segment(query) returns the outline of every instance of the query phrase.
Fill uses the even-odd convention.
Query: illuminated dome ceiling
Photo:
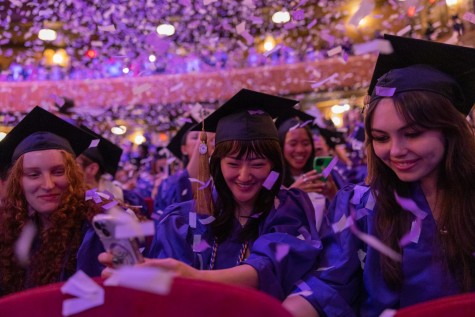
[[[0,2],[0,121],[12,125],[32,105],[28,101],[48,107],[55,103],[63,104],[66,96],[76,101],[76,112],[91,126],[98,120],[105,126],[99,129],[106,131],[113,125],[132,118],[137,126],[146,126],[160,132],[174,126],[177,117],[196,108],[196,102],[211,108],[243,87],[294,97],[312,103],[318,102],[325,106],[334,104],[324,100],[343,99],[357,103],[359,96],[364,93],[376,54],[355,57],[354,47],[372,40],[384,33],[389,33],[454,43],[454,22],[451,15],[473,12],[473,2],[466,0],[303,0],[297,1],[281,0],[108,0],[38,0],[34,1],[12,0]],[[471,21],[464,20],[465,31],[456,39],[457,44],[473,46],[474,40]],[[40,29],[50,29],[56,33],[56,40],[39,40]],[[163,23],[174,27],[174,34],[158,36],[157,27]],[[288,13],[290,20],[286,23],[274,23],[272,17],[278,11]]]
[[[241,68],[253,64],[266,63],[262,60],[279,54],[265,53],[264,44],[267,40],[267,49],[281,50],[288,62],[303,60],[307,57],[320,54],[320,50],[364,42],[374,38],[377,34],[398,32],[409,25],[413,27],[412,33],[424,35],[429,22],[437,22],[436,29],[440,37],[451,32],[448,18],[453,10],[464,10],[462,0],[455,9],[447,7],[445,0],[409,0],[405,1],[365,0],[305,0],[295,1],[261,0],[225,1],[209,0],[68,0],[64,1],[42,0],[33,1],[13,0],[0,3],[0,32],[1,66],[4,71],[14,62],[22,65],[41,64],[48,67],[53,62],[46,55],[63,48],[69,60],[63,61],[70,72],[76,72],[78,78],[90,78],[122,76],[122,68],[128,68],[134,76],[161,73],[177,73],[190,71],[203,71],[222,67]],[[58,34],[54,41],[41,41],[37,35],[43,27],[53,30]],[[278,11],[287,11],[292,19],[287,23],[274,23],[271,16]],[[159,24],[170,24],[176,31],[170,36],[159,37],[156,31]]]

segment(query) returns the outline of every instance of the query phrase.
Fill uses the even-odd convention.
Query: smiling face
[[[22,185],[26,199],[30,209],[39,213],[50,213],[58,209],[61,199],[69,184],[66,172],[65,160],[60,150],[50,149],[52,150],[44,150],[25,153],[23,156],[23,166]]]
[[[232,193],[236,203],[237,203],[240,208],[248,211],[252,210],[258,194],[262,187],[262,185],[268,176],[273,166],[268,158],[259,158],[255,156],[243,157],[238,159],[236,155],[231,154],[222,159],[220,164],[224,180]]]
[[[284,157],[291,169],[292,175],[296,176],[301,174],[307,162],[312,154],[312,144],[313,140],[309,138],[307,131],[303,128],[299,128],[290,130],[286,133],[283,151]]]
[[[372,137],[372,144],[375,153],[397,176],[401,180],[407,182],[419,181],[429,184],[436,184],[439,172],[439,166],[444,158],[445,148],[444,136],[440,130],[430,130],[417,126],[408,124],[397,110],[392,99],[384,98],[377,105],[372,118],[372,128],[370,132]]]

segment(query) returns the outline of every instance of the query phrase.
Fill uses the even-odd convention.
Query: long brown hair
[[[246,224],[241,235],[243,241],[251,241],[256,239],[258,235],[258,225],[260,220],[265,218],[274,205],[274,200],[280,188],[282,180],[283,164],[283,159],[281,149],[277,140],[258,139],[250,141],[227,141],[217,144],[210,160],[210,170],[218,195],[216,203],[215,214],[216,219],[212,224],[213,231],[219,242],[223,241],[230,235],[235,214],[234,213],[236,204],[231,191],[227,185],[224,179],[221,168],[221,161],[225,156],[232,155],[236,155],[238,159],[252,155],[255,155],[260,158],[266,158],[270,160],[272,165],[272,170],[279,173],[279,178],[270,190],[263,188],[259,191],[254,208],[254,212],[262,214],[256,219],[250,218]]]
[[[37,286],[59,281],[62,271],[72,275],[76,269],[76,255],[83,237],[82,228],[86,219],[90,221],[94,215],[100,212],[100,207],[85,201],[85,186],[82,174],[78,168],[74,157],[68,152],[60,150],[64,159],[65,169],[69,184],[63,196],[59,208],[50,215],[51,225],[47,228],[42,228],[38,220],[28,215],[28,205],[22,188],[23,166],[23,156],[18,159],[12,167],[7,183],[8,192],[3,205],[0,209],[0,267],[1,285],[5,294],[23,290],[25,287],[27,271],[31,273],[31,279],[27,282],[33,286]],[[39,227],[38,237],[40,246],[32,255],[30,261],[30,267],[24,268],[19,264],[14,254],[14,246],[24,226],[30,220],[34,220]]]
[[[457,279],[462,290],[468,291],[475,287],[475,258],[473,254],[475,250],[475,139],[469,123],[444,96],[430,92],[414,91],[397,94],[393,98],[396,109],[408,123],[428,129],[441,131],[446,138],[446,153],[441,163],[437,187],[441,193],[439,200],[441,211],[437,224],[438,228],[445,229],[448,234],[440,235],[436,239],[444,253],[444,257],[448,269]],[[410,229],[412,218],[410,214],[402,209],[395,201],[394,191],[403,196],[408,196],[410,184],[402,182],[390,168],[385,165],[383,161],[376,156],[372,143],[373,139],[371,132],[372,117],[379,100],[369,103],[365,118],[365,129],[367,134],[366,145],[368,157],[368,182],[376,199],[375,229],[381,240],[397,251],[402,251],[398,243],[403,234]],[[385,279],[389,286],[396,289],[400,287],[403,279],[401,264],[381,254],[381,268]]]

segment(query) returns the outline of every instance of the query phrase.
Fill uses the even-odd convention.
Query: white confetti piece
[[[192,228],[196,228],[196,222],[197,216],[196,212],[189,212],[189,226]]]
[[[133,90],[133,94],[135,95],[139,95],[146,91],[150,90],[153,86],[150,84],[142,84],[138,86],[134,86]]]
[[[311,86],[314,90],[315,89],[319,87],[328,82],[335,80],[339,75],[338,73],[335,73],[333,74],[327,78],[320,81],[312,84]]]
[[[246,22],[244,21],[242,22],[236,26],[236,30],[237,34],[241,34],[246,31],[245,26],[246,28]]]
[[[103,25],[99,26],[98,25],[98,30],[102,32],[115,32],[115,30],[116,30],[114,25],[106,25],[102,26]]]
[[[276,259],[277,262],[281,262],[288,254],[290,249],[290,246],[287,244],[277,244],[275,253]]]
[[[68,316],[73,315],[89,309],[95,307],[102,305],[104,302],[104,289],[82,271],[77,271],[61,288],[61,293],[75,296],[74,298],[64,299],[62,307],[62,316]]]
[[[121,286],[157,294],[162,295],[166,295],[170,292],[174,274],[169,271],[166,271],[156,267],[130,266],[123,266],[118,269],[112,271],[112,275],[104,282],[104,286]]]
[[[310,29],[317,24],[317,19],[312,20],[307,26],[307,29]]]
[[[280,175],[278,172],[272,171],[271,171],[264,182],[263,182],[262,186],[268,190],[271,190]]]
[[[207,225],[212,223],[215,219],[215,217],[211,216],[209,216],[203,219],[199,219],[199,222],[203,224],[203,225]]]
[[[411,25],[407,25],[407,26],[403,28],[396,33],[397,36],[403,36],[407,34],[407,33],[411,31]]]
[[[94,148],[98,146],[100,142],[100,139],[94,139],[92,140],[91,141],[91,142],[89,146],[89,148]]]
[[[326,271],[331,269],[335,267],[333,266],[329,266],[331,267],[321,267],[317,268],[316,272],[317,271]]]
[[[338,46],[334,48],[327,51],[327,55],[330,57],[331,57],[342,52],[342,47],[340,46]]]
[[[353,224],[352,218],[350,217],[346,217],[344,214],[340,219],[340,220],[333,224],[332,223],[332,228],[335,234],[341,232],[349,227]]]
[[[326,178],[330,175],[331,172],[338,162],[338,157],[336,156],[335,155],[329,164],[322,172],[322,176]]]
[[[375,40],[360,44],[356,44],[353,46],[353,50],[355,55],[360,55],[373,52],[379,52],[382,54],[391,54],[393,51],[392,45],[389,41],[381,39],[377,39]]]
[[[22,266],[28,266],[31,248],[37,232],[37,228],[35,224],[30,221],[24,225],[19,237],[15,243],[14,251],[17,258],[19,262]]]

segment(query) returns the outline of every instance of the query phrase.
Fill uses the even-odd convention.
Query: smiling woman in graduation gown
[[[283,160],[276,129],[272,119],[293,106],[295,101],[247,90],[243,90],[203,121],[205,129],[216,133],[216,146],[210,161],[210,170],[212,178],[214,214],[197,214],[195,200],[167,207],[156,226],[156,233],[149,256],[160,259],[171,258],[176,260],[153,260],[152,265],[173,270],[184,276],[245,285],[257,288],[280,299],[285,298],[296,281],[313,266],[321,249],[319,239],[314,225],[315,219],[312,205],[306,193],[298,189],[286,190],[281,187]]]
[[[290,297],[283,305],[292,305],[294,316],[378,316],[386,309],[397,309],[430,300],[475,290],[475,142],[471,128],[465,118],[475,101],[475,49],[392,36],[385,36],[395,50],[393,54],[379,56],[370,88],[370,96],[365,115],[365,129],[367,133],[368,172],[368,186],[348,186],[339,192],[330,208],[321,232],[323,247],[319,268],[304,277],[297,291],[312,290],[307,295]]]
[[[82,175],[79,171],[74,157],[88,147],[94,137],[48,112],[36,106],[0,143],[1,165],[12,166],[7,181],[7,193],[3,204],[0,208],[0,296],[32,287],[65,280],[79,269],[92,276],[99,275],[103,267],[97,260],[97,255],[104,250],[89,223],[93,216],[101,211],[101,207],[85,200],[85,186]]]

